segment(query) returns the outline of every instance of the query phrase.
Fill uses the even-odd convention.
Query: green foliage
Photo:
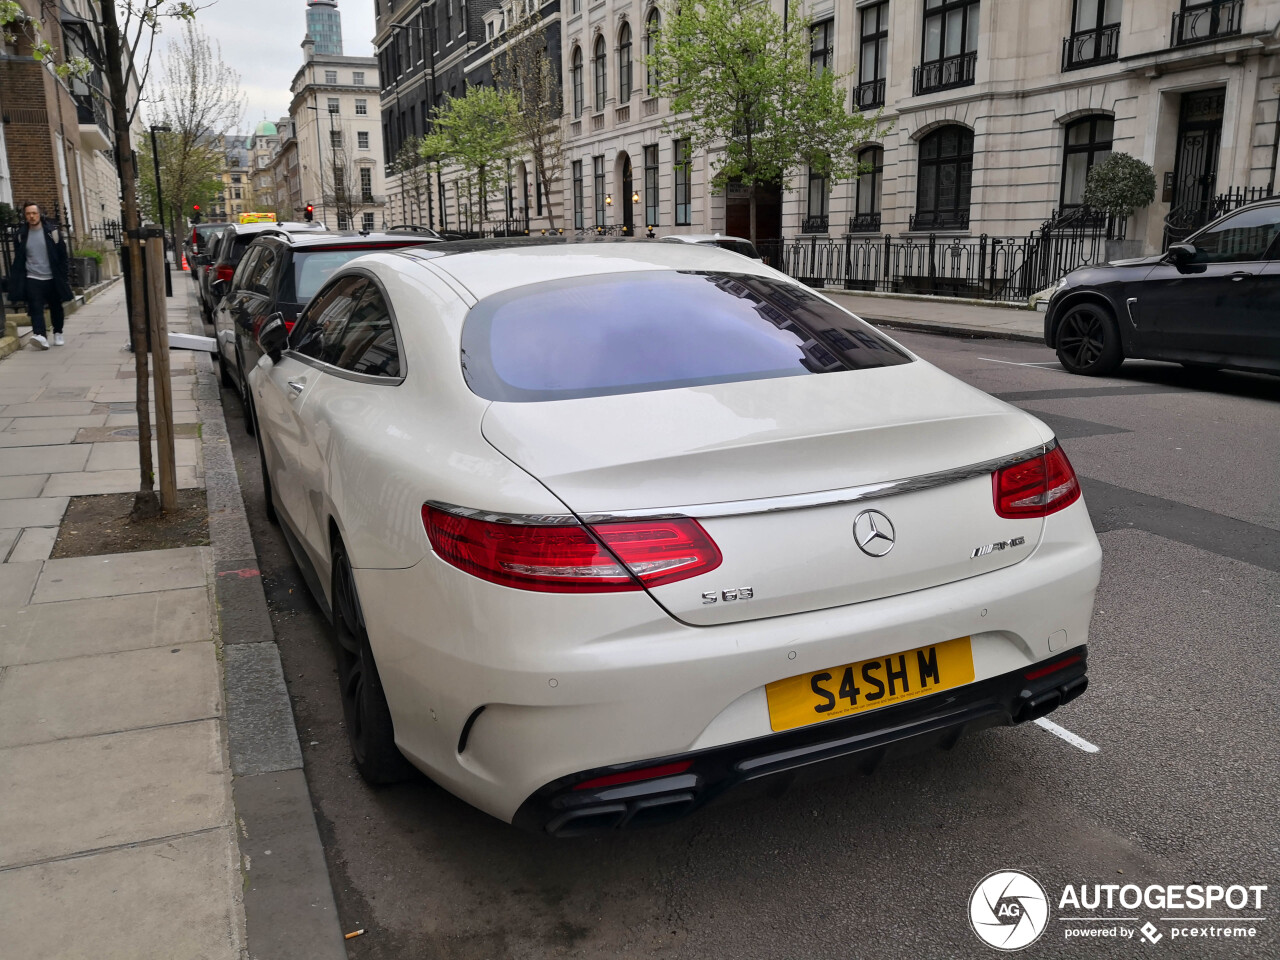
[[[99,251],[87,249],[77,249],[72,252],[72,258],[85,258],[94,260],[100,267],[103,261],[103,254]]]
[[[1088,175],[1082,199],[1084,204],[1123,219],[1129,217],[1135,210],[1147,207],[1155,199],[1156,179],[1152,167],[1142,161],[1124,153],[1114,153],[1093,166]]]
[[[221,152],[209,144],[186,142],[180,132],[156,132],[156,143],[160,158],[162,194],[167,208],[163,213],[165,229],[172,223],[181,234],[185,219],[193,204],[199,204],[204,211],[212,207],[215,196],[224,189],[220,172],[226,160]],[[139,206],[153,222],[159,223],[162,214],[158,207],[155,177],[150,137],[143,137],[138,148]]]
[[[666,125],[672,135],[689,138],[693,152],[716,148],[712,186],[721,191],[732,180],[748,185],[788,181],[792,173],[803,164],[832,179],[848,178],[860,172],[856,158],[857,146],[884,133],[879,114],[870,117],[848,112],[846,78],[829,70],[810,70],[810,19],[801,8],[794,11],[784,31],[782,19],[768,4],[744,4],[736,0],[706,0],[681,4],[665,0],[654,56],[660,95],[669,98],[673,118]]]
[[[459,168],[462,173],[468,198],[475,201],[473,219],[485,220],[489,185],[495,168],[501,166],[515,154],[518,140],[515,130],[515,115],[518,108],[516,97],[509,91],[469,84],[463,97],[450,97],[434,112],[434,131],[422,138],[419,150],[424,158]]]

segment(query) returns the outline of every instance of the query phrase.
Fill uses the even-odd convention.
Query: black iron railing
[[[1120,24],[1111,24],[1098,29],[1077,33],[1063,39],[1062,71],[1067,71],[1114,61],[1118,58]]]
[[[1273,192],[1271,187],[1260,186],[1248,188],[1233,187],[1209,200],[1196,198],[1171,209],[1164,219],[1163,248],[1167,249],[1169,245],[1181,242],[1193,233],[1214,220],[1249,203],[1271,197]]]
[[[848,233],[874,233],[880,230],[882,217],[880,212],[857,214],[849,219]]]
[[[1239,34],[1241,30],[1243,7],[1243,0],[1206,0],[1206,2],[1186,6],[1172,15],[1171,47],[1175,47],[1213,41],[1220,38]]]
[[[975,73],[977,54],[975,50],[966,53],[922,64],[913,70],[913,94],[917,95],[969,85],[975,83]]]
[[[953,212],[933,212],[911,215],[909,219],[909,227],[910,231],[925,230],[963,230],[969,228],[970,219],[968,211],[955,211]]]
[[[854,89],[854,109],[861,111],[879,108],[885,105],[886,78],[880,78],[858,84]]]
[[[828,232],[829,228],[829,216],[824,215],[820,216],[810,216],[805,218],[802,222],[800,232],[804,234],[819,234]]]

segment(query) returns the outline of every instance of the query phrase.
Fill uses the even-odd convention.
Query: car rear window
[[[307,303],[338,269],[354,258],[380,250],[400,248],[418,244],[417,240],[409,240],[401,244],[388,243],[359,245],[340,249],[295,250],[293,258],[293,290],[281,297],[296,303]]]
[[[469,312],[462,331],[462,369],[472,391],[486,399],[514,402],[545,401],[650,391],[719,383],[844,371],[907,363],[910,357],[868,325],[801,287],[755,276],[689,271],[645,271],[558,280],[524,286],[483,299]]]
[[[761,259],[756,249],[749,241],[721,239],[711,242],[715,245],[723,249],[757,260]]]

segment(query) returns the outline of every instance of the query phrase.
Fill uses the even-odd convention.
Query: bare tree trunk
[[[130,139],[126,81],[123,72],[122,42],[114,2],[101,2],[107,80],[112,104],[116,162],[122,189],[122,211],[126,253],[129,264],[129,284],[131,307],[129,321],[131,341],[135,357],[136,403],[139,436],[140,486],[135,498],[132,515],[137,520],[159,515],[162,509],[155,490],[151,446],[151,426],[149,408],[149,382],[143,265],[139,235],[140,221],[136,186],[134,153]]]
[[[757,184],[753,181],[748,185],[749,205],[749,240],[754,246],[757,238]]]

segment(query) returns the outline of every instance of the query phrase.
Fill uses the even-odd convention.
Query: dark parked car
[[[248,393],[246,372],[258,363],[261,353],[256,337],[264,322],[278,315],[289,330],[306,303],[340,266],[365,253],[438,242],[438,236],[429,231],[372,233],[334,232],[314,233],[259,230],[229,277],[213,279],[213,292],[220,300],[214,312],[214,325],[223,385],[237,389],[244,405],[248,431],[255,432],[252,403]]]
[[[190,236],[185,244],[185,253],[192,276],[198,287],[202,279],[205,267],[200,264],[199,256],[211,254],[210,244],[214,237],[227,225],[223,223],[201,223],[192,225]]]
[[[222,295],[214,289],[214,282],[220,280],[230,282],[237,266],[251,242],[263,233],[277,233],[287,235],[299,232],[309,234],[328,233],[323,224],[302,222],[283,222],[277,223],[219,224],[220,230],[214,234],[211,250],[206,259],[200,257],[207,269],[202,277],[198,288],[202,317],[206,324],[213,324],[213,315]]]
[[[1081,268],[1064,277],[1050,300],[1044,326],[1045,340],[1068,371],[1086,376],[1113,373],[1126,358],[1167,360],[1193,367],[1224,368],[1280,373],[1280,202],[1279,198],[1245,206],[1215,221],[1160,255]]]

